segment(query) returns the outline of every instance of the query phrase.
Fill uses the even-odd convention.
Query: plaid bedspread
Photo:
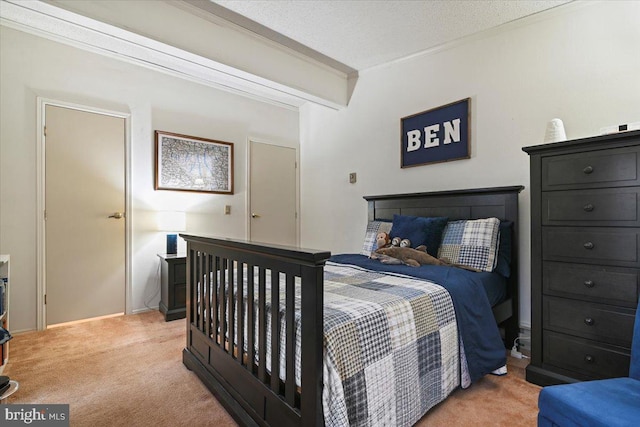
[[[447,397],[460,383],[459,341],[455,316],[451,298],[444,288],[423,280],[381,273],[341,264],[327,263],[325,270],[325,306],[324,310],[325,364],[323,401],[326,426],[406,426],[413,425],[432,407]]]
[[[432,407],[443,400],[459,385],[469,385],[462,342],[459,337],[455,313],[450,295],[443,287],[422,279],[368,270],[358,266],[327,262],[324,275],[324,332],[323,407],[326,426],[409,426],[414,424]],[[295,324],[296,337],[295,364],[296,383],[300,385],[300,286],[297,286]],[[284,338],[285,284],[280,282],[280,336]],[[282,338],[280,345],[280,375],[283,380],[286,371],[285,344]],[[266,313],[270,310],[270,274],[266,274]],[[266,367],[271,366],[271,335],[267,333]],[[271,331],[270,316],[266,316],[266,330]]]

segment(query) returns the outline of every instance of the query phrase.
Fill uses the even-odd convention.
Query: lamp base
[[[177,234],[167,234],[166,247],[166,253],[169,255],[176,255],[177,253]]]

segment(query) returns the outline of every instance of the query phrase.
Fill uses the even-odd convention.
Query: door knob
[[[120,212],[116,212],[113,214],[108,216],[108,218],[120,219],[124,217],[124,213]]]
[[[260,216],[259,214],[253,213],[251,215],[252,218],[259,218]]]

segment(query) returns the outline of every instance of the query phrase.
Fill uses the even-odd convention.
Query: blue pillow
[[[411,247],[415,248],[421,245],[425,245],[429,254],[433,256],[437,256],[439,246],[442,238],[442,234],[448,220],[448,217],[420,217],[394,214],[392,226],[390,234],[391,238],[395,237],[406,238],[411,241]]]
[[[500,235],[499,240],[498,258],[497,265],[494,271],[497,272],[506,278],[509,278],[511,273],[510,269],[512,246],[512,231],[513,221],[501,221],[499,228]]]

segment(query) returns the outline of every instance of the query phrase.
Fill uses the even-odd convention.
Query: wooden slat
[[[205,286],[203,278],[204,266],[203,266],[205,254],[200,251],[198,255],[198,260],[197,277],[199,285],[199,289],[200,303],[198,307],[198,320],[197,324],[199,330],[204,332],[204,288]]]
[[[289,406],[295,407],[295,393],[296,389],[295,378],[295,323],[295,277],[292,275],[286,275],[286,295],[285,312],[286,330],[285,334],[286,338],[285,352],[286,362],[285,393],[285,400]]]
[[[248,370],[253,374],[255,374],[254,364],[255,358],[255,324],[254,309],[255,311],[254,302],[254,266],[251,264],[247,264],[247,280],[248,284],[247,289],[247,337],[248,357],[247,355]]]
[[[235,327],[236,321],[235,316],[234,295],[236,286],[234,278],[235,275],[233,266],[234,262],[230,259],[228,262],[228,273],[227,284],[228,282],[227,293],[228,319],[227,320],[229,325],[227,338],[229,342],[228,349],[231,356],[233,359],[235,357],[234,352],[234,347]]]
[[[225,298],[226,282],[226,271],[225,267],[227,259],[221,259],[222,263],[219,270],[220,276],[218,287],[218,293],[219,320],[220,322],[218,334],[219,345],[223,350],[225,348],[224,341],[226,336],[227,330],[227,326],[226,321],[227,317],[226,302]]]
[[[236,297],[237,326],[236,333],[237,354],[241,364],[242,362],[244,351],[244,321],[245,313],[243,297],[243,287],[244,277],[243,270],[244,264],[238,261],[237,266],[237,271],[236,276],[237,280]]]
[[[266,310],[265,306],[266,302],[266,282],[265,269],[261,267],[259,268],[258,299],[258,308],[259,312],[258,325],[258,378],[264,383],[266,383]]]
[[[280,275],[278,271],[272,269],[271,274],[271,308],[270,312],[271,326],[271,389],[277,394],[279,393],[280,377],[280,333],[279,310],[279,279]]]
[[[219,281],[217,271],[220,262],[220,258],[215,255],[212,269],[216,269],[215,270],[212,275],[211,301],[212,307],[212,326],[213,338],[216,343],[217,341],[217,337],[219,333],[219,329],[220,325],[219,316],[218,297]]]
[[[210,296],[211,290],[211,277],[210,273],[211,259],[211,255],[205,254],[204,272],[204,276],[202,281],[204,282],[204,290],[203,297],[201,300],[204,307],[205,318],[204,316],[205,325],[204,332],[206,336],[211,336],[211,300]]]
[[[191,249],[189,250],[188,267],[187,273],[189,280],[187,283],[187,287],[189,288],[190,300],[190,306],[188,314],[188,323],[193,322],[196,318],[195,314],[197,298],[196,294],[197,294],[194,284],[197,283],[195,278],[197,273],[195,267],[197,260],[197,252]]]

